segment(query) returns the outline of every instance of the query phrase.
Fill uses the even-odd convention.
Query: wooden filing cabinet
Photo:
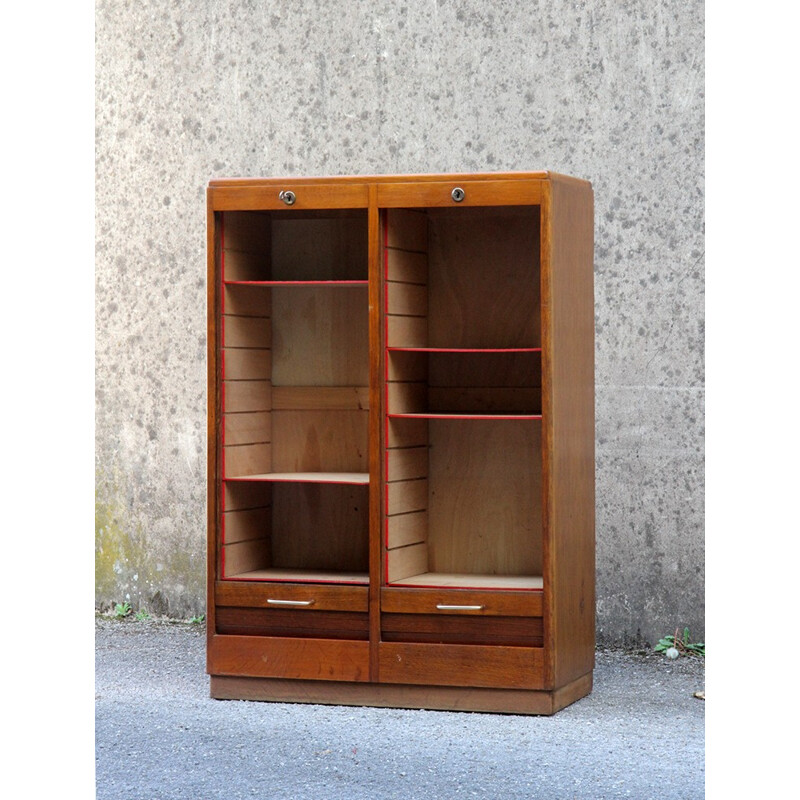
[[[594,418],[593,197],[590,183],[547,172],[493,174],[214,180],[208,186],[208,665],[212,697],[549,714],[591,692],[594,657]]]

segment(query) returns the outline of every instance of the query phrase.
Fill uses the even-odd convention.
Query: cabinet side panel
[[[595,485],[594,436],[594,304],[593,281],[593,196],[590,184],[563,180],[556,177],[551,183],[550,276],[550,407],[551,451],[549,455],[550,477],[550,599],[553,678],[556,687],[564,685],[591,671],[594,664],[595,628]]]
[[[208,637],[213,636],[215,623],[214,606],[214,587],[216,578],[218,513],[217,497],[218,477],[218,454],[217,443],[218,421],[220,417],[220,386],[217,362],[218,344],[218,330],[217,321],[219,317],[218,268],[220,249],[217,244],[216,217],[211,207],[210,198],[207,214],[207,398],[207,581],[207,597],[206,614]]]

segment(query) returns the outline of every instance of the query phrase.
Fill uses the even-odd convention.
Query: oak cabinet
[[[208,669],[213,697],[550,714],[591,691],[594,647],[594,478],[593,201],[590,183],[546,172],[485,175],[380,176],[355,178],[214,180],[208,186],[209,399],[208,536]]]

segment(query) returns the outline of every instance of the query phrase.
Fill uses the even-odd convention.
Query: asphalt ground
[[[205,667],[205,626],[164,621],[117,620],[98,617],[95,624],[95,723],[96,795],[99,800],[233,800],[246,798],[314,800],[498,798],[592,799],[685,800],[705,797],[705,703],[693,694],[704,689],[704,664],[700,659],[683,657],[673,661],[649,652],[598,650],[592,694],[551,717],[543,717],[211,700]]]

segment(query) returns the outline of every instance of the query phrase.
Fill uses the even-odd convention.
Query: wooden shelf
[[[266,473],[243,476],[226,477],[226,481],[276,482],[305,483],[344,484],[355,485],[367,485],[369,481],[369,473],[323,472],[285,472],[283,473]]]
[[[387,414],[388,419],[431,419],[435,420],[442,419],[475,420],[542,420],[542,414],[520,414],[516,413],[502,414],[478,414],[459,412],[445,413],[447,412],[425,412],[417,413]]]
[[[284,569],[273,569],[269,568],[249,571],[227,576],[225,580],[266,582],[270,581],[300,583],[328,583],[366,585],[370,582],[368,573],[354,572],[342,572],[323,570]]]
[[[393,581],[388,586],[443,588],[455,588],[517,590],[543,590],[543,576],[488,575],[443,573],[429,572],[399,580]]]
[[[432,347],[387,347],[387,351],[392,352],[408,352],[431,353],[452,353],[456,354],[461,353],[541,353],[541,348],[454,348]]]
[[[345,288],[352,287],[368,287],[368,280],[305,280],[301,281],[281,280],[249,281],[233,280],[235,281],[224,281],[224,285],[229,286],[279,287],[317,287],[328,288],[341,287]]]

